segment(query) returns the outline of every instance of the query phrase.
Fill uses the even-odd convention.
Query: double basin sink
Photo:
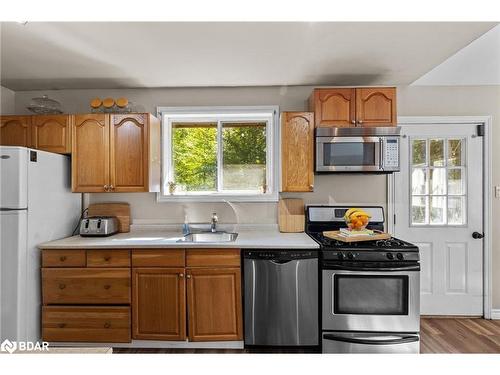
[[[233,242],[238,238],[238,233],[234,233],[222,231],[217,231],[215,232],[206,232],[190,233],[186,235],[181,239],[177,242],[203,243],[231,242]]]

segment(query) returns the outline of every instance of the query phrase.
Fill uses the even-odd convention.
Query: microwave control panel
[[[399,138],[386,138],[384,144],[385,142],[384,159],[384,169],[399,170]]]

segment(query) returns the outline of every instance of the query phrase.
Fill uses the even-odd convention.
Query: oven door
[[[397,353],[408,354],[417,354],[420,352],[419,337],[418,333],[410,334],[381,333],[351,332],[323,332],[322,337],[322,353],[382,353],[393,354]]]
[[[382,138],[378,137],[316,137],[316,172],[352,172],[375,171],[383,171],[382,162]]]
[[[322,271],[322,329],[336,331],[419,332],[419,293],[420,287],[419,266],[402,266],[390,268],[374,269],[358,268],[354,262],[349,268],[345,264],[337,267],[342,269],[331,269],[336,267],[332,266]]]

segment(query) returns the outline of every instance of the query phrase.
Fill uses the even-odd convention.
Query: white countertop
[[[78,235],[40,244],[39,249],[70,249],[93,248],[125,248],[130,249],[153,248],[252,248],[279,249],[316,249],[320,246],[305,233],[280,233],[275,225],[270,225],[252,229],[246,228],[234,228],[238,235],[236,241],[230,242],[197,243],[187,242],[176,242],[183,237],[181,231],[175,231],[170,228],[161,229],[155,228],[149,228],[133,229],[128,233],[120,233],[107,237],[82,237]]]

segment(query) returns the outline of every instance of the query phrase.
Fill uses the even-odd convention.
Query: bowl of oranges
[[[344,219],[349,229],[353,231],[361,231],[365,229],[369,222],[371,215],[365,211],[361,209],[357,208],[351,208],[346,211],[344,215]]]

